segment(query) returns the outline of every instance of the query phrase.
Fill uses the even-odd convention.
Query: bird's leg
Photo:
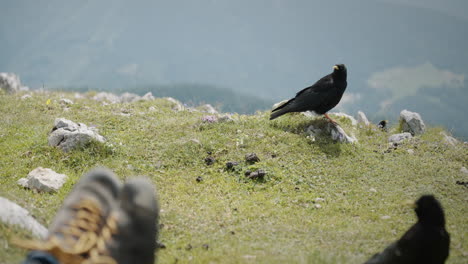
[[[338,123],[330,118],[326,112],[324,115],[330,122],[336,126],[338,125]]]

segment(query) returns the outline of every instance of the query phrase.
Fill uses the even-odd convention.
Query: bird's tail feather
[[[289,112],[288,110],[290,109],[286,108],[282,108],[280,109],[275,111],[271,113],[270,118],[270,120],[272,120],[280,116]]]
[[[272,110],[272,112],[270,116],[270,120],[272,120],[280,116],[289,112],[290,112],[290,105],[292,101],[293,103],[294,98],[291,99]]]

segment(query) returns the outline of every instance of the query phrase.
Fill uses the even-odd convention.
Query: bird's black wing
[[[331,74],[330,74],[328,75],[327,75],[318,80],[317,82],[310,86],[303,89],[296,94],[296,98],[302,94],[307,92],[308,93],[317,93],[324,92],[329,89],[333,86],[333,79]]]
[[[291,107],[299,111],[315,110],[317,107],[323,103],[324,98],[328,98],[330,93],[334,93],[333,80],[331,75],[327,75],[318,81],[313,85],[298,92],[292,103]]]
[[[318,95],[322,93],[327,93],[332,88],[333,84],[333,80],[331,74],[323,77],[316,82],[312,85],[303,89],[296,94],[296,96],[285,103],[279,106],[271,111],[274,112],[283,108],[287,106],[297,109],[298,111],[302,111],[300,106],[309,106],[313,108],[321,102],[321,97]]]

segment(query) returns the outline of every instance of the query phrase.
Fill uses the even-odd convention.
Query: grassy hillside
[[[239,115],[236,122],[208,124],[201,121],[202,113],[171,110],[171,103],[163,99],[138,103],[104,105],[88,99],[73,99],[72,94],[56,93],[44,93],[22,100],[19,95],[0,95],[0,195],[12,200],[29,210],[40,222],[47,226],[64,198],[83,173],[100,164],[112,168],[123,180],[134,175],[148,175],[158,188],[161,207],[161,242],[167,246],[158,253],[160,263],[361,263],[404,233],[415,221],[415,215],[406,202],[427,193],[434,193],[445,208],[448,230],[452,235],[451,251],[448,263],[466,263],[468,252],[468,188],[455,184],[456,180],[468,181],[468,177],[459,171],[462,166],[468,167],[468,149],[462,144],[451,148],[442,142],[439,128],[430,128],[427,133],[394,149],[388,149],[387,139],[390,133],[373,128],[353,128],[348,120],[337,119],[348,133],[354,133],[359,140],[358,144],[338,144],[326,139],[311,140],[303,131],[312,120],[301,115],[288,115],[271,122],[266,112],[250,116]],[[104,145],[93,144],[82,150],[66,153],[47,145],[47,135],[57,117],[96,126],[109,141]],[[47,167],[71,177],[63,188],[56,194],[35,193],[18,187],[16,181],[38,166]],[[18,263],[25,253],[8,243],[14,235],[26,236],[24,232],[0,224],[0,263]],[[246,179],[243,173],[248,170],[263,169],[268,173],[263,181]],[[261,162],[251,165],[244,163],[244,155],[253,152],[259,156]],[[67,110],[57,102],[63,96],[76,102]],[[227,171],[224,164],[229,161],[238,161],[240,165],[233,171]],[[204,159],[210,155],[217,160],[213,165],[206,165]],[[408,154],[407,149],[413,149],[415,154]],[[204,179],[200,183],[195,180],[200,176]]]

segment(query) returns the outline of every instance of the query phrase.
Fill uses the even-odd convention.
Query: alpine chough
[[[391,244],[382,252],[375,255],[364,264],[413,264],[417,263],[434,264],[443,264],[448,257],[449,253],[450,236],[445,228],[445,219],[443,210],[439,202],[431,195],[424,195],[417,201],[415,210],[418,220],[399,240]]]
[[[298,92],[295,97],[289,100],[285,103],[273,109],[269,119],[272,120],[284,114],[292,112],[299,112],[312,111],[318,114],[322,114],[333,123],[336,124],[327,114],[327,112],[337,105],[340,101],[347,86],[347,70],[344,64],[338,64],[333,67],[333,72],[323,77],[314,84]]]

